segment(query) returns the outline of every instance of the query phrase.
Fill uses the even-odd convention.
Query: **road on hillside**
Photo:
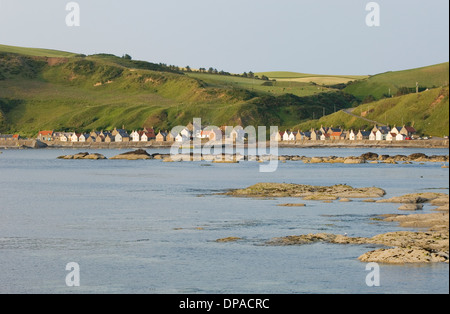
[[[376,121],[365,118],[358,115],[353,114],[353,110],[354,112],[355,108],[350,108],[348,109],[343,109],[343,112],[347,114],[357,118],[362,119],[371,123],[375,125],[381,126],[385,126],[385,124],[380,123]]]

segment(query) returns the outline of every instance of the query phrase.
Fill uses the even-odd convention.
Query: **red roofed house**
[[[337,131],[339,132],[334,132],[330,134],[330,139],[333,140],[337,140],[341,139],[341,136],[343,132],[341,131]]]
[[[53,131],[40,131],[38,134],[37,139],[41,141],[53,141]]]

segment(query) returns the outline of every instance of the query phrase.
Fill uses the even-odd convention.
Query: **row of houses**
[[[151,141],[162,142],[186,142],[196,138],[203,140],[205,139],[212,141],[221,140],[225,133],[219,129],[214,129],[210,130],[198,128],[194,128],[192,124],[190,124],[178,132],[160,131],[157,134],[153,128],[145,128],[142,130],[129,133],[125,130],[116,128],[112,131],[93,131],[89,133],[64,132],[44,131],[40,131],[38,134],[37,139],[44,142],[58,141],[63,142],[84,142],[89,143],[100,142],[104,142],[108,143],[113,142],[147,142]],[[235,140],[244,138],[244,133],[243,129],[238,127],[233,130],[230,135]]]
[[[284,132],[279,132],[271,136],[271,139],[278,142],[285,141],[298,141],[311,140],[315,141],[338,140],[348,140],[352,141],[357,140],[388,141],[397,141],[410,140],[417,131],[412,127],[407,126],[390,128],[389,126],[376,126],[370,131],[360,130],[356,132],[353,130],[344,130],[340,128],[326,127],[322,127],[318,130],[312,129],[308,132],[296,131],[298,132],[288,130]]]
[[[17,140],[22,139],[19,134],[0,134],[0,141],[13,141]]]
[[[218,128],[208,130],[199,127],[195,128],[191,123],[177,132],[159,131],[157,134],[153,128],[145,128],[142,130],[129,133],[124,129],[120,129],[114,128],[114,131],[93,131],[89,133],[64,132],[44,131],[39,132],[37,139],[46,142],[56,141],[67,142],[85,142],[89,143],[100,142],[147,142],[151,141],[162,142],[187,142],[193,139],[197,139],[213,141],[230,139],[234,141],[244,141],[246,136],[244,129],[239,126],[232,129]],[[290,131],[278,132],[271,135],[271,140],[280,142],[285,141],[301,141],[310,140],[315,141],[338,140],[349,140],[398,141],[409,140],[417,132],[413,127],[403,126],[404,127],[375,126],[371,131],[359,130],[356,132],[353,130],[344,130],[340,128],[326,127],[322,126],[319,130],[312,129],[306,132],[298,131]]]

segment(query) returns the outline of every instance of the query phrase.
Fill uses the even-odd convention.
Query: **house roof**
[[[53,131],[39,131],[38,136],[40,135],[45,136],[51,136],[53,135]]]

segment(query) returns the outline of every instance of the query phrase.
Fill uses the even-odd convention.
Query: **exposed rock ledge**
[[[106,157],[98,153],[90,154],[86,152],[84,153],[80,153],[73,155],[69,155],[59,156],[58,159],[69,159],[67,160],[76,159],[81,159],[98,160],[102,160],[107,159]]]
[[[394,264],[449,262],[449,211],[441,212],[426,214],[398,215],[385,215],[383,221],[399,222],[401,227],[412,228],[428,228],[428,231],[422,232],[405,231],[393,232],[377,235],[371,238],[357,237],[351,237],[324,233],[285,237],[272,239],[266,243],[269,245],[297,245],[308,244],[316,242],[323,242],[339,244],[370,244],[383,245],[389,247],[379,249],[365,253],[358,258],[361,262],[374,262]],[[436,198],[432,204],[441,208],[446,205],[448,209],[448,195],[445,197]]]
[[[115,160],[119,159],[126,160],[146,160],[154,158],[144,150],[142,149],[138,149],[138,150],[130,152],[128,152],[115,156],[109,159],[113,159]]]
[[[415,205],[427,202],[434,206],[438,206],[435,213],[406,215],[381,215],[384,221],[398,222],[401,227],[410,228],[425,228],[429,230],[420,232],[408,231],[401,231],[382,234],[370,238],[362,237],[350,237],[342,235],[323,233],[274,238],[266,242],[267,245],[281,246],[290,245],[301,245],[322,242],[337,244],[362,244],[381,245],[386,247],[365,253],[358,258],[361,262],[373,262],[395,264],[449,262],[449,195],[441,193],[417,193],[384,200],[388,202],[397,202]],[[319,191],[332,189],[338,193],[349,188],[344,186],[330,187],[317,187],[283,184],[271,184],[263,183],[245,189],[232,191],[225,194],[236,196],[274,196],[278,197],[289,196],[300,196]],[[382,191],[375,190],[370,192],[376,194]]]
[[[239,197],[299,197],[305,200],[335,200],[339,198],[376,198],[385,196],[385,191],[379,188],[374,187],[362,188],[356,188],[346,185],[322,186],[317,186],[281,183],[259,183],[247,188],[232,190],[224,194]]]

